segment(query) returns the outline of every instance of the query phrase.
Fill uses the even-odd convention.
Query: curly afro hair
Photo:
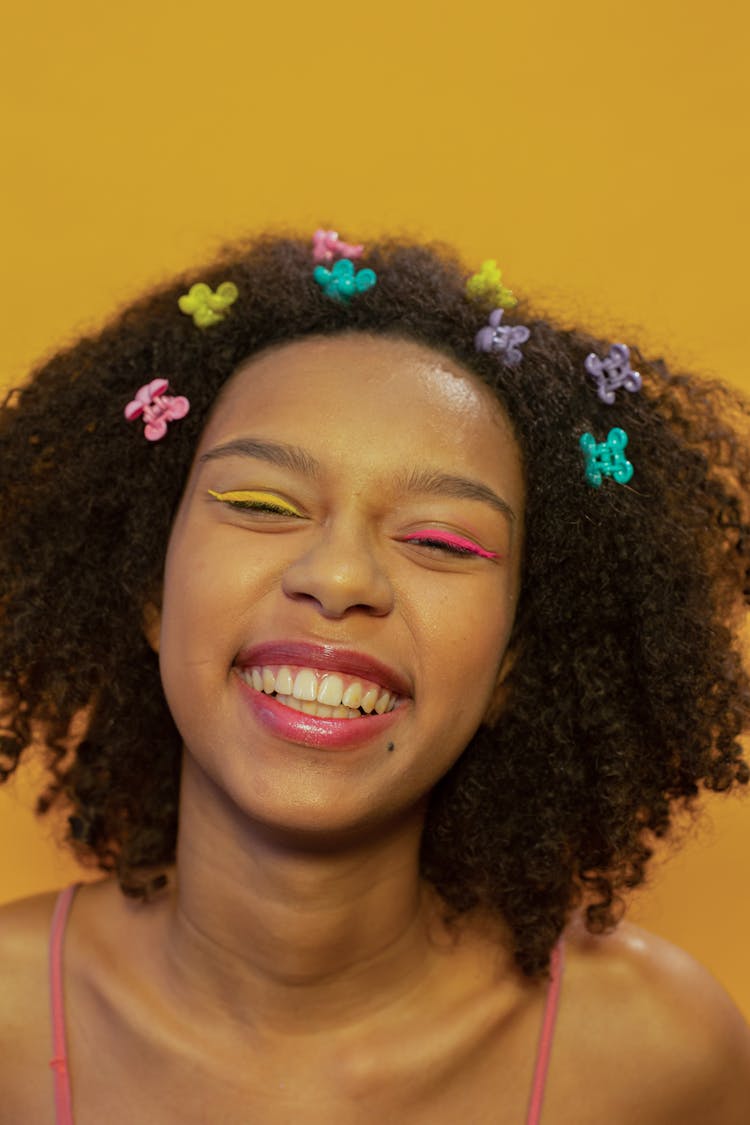
[[[727,790],[750,778],[739,741],[750,717],[750,693],[739,642],[750,564],[748,406],[726,386],[670,371],[633,350],[632,361],[644,378],[640,394],[619,393],[615,407],[602,404],[583,365],[589,352],[605,356],[611,343],[553,323],[522,303],[505,320],[531,328],[520,366],[506,367],[497,354],[477,352],[473,341],[492,306],[466,295],[467,271],[448,248],[387,241],[371,246],[362,262],[377,272],[377,286],[348,304],[328,298],[313,279],[309,242],[268,236],[232,246],[200,277],[213,287],[228,279],[240,295],[223,322],[201,331],[178,309],[178,299],[195,277],[179,278],[129,307],[100,332],[47,361],[7,397],[0,415],[0,771],[7,778],[32,742],[44,745],[49,774],[37,811],[61,804],[70,814],[68,839],[79,859],[115,874],[124,893],[149,899],[175,858],[181,742],[162,693],[156,658],[143,635],[143,606],[159,592],[170,527],[203,425],[221,386],[243,361],[259,350],[305,336],[360,331],[416,340],[452,357],[494,390],[513,425],[524,459],[527,503],[522,589],[512,643],[516,652],[502,713],[485,723],[431,795],[421,850],[422,875],[436,887],[453,917],[479,906],[497,912],[512,933],[516,963],[531,978],[547,972],[550,952],[572,910],[582,904],[592,933],[613,927],[622,911],[621,891],[642,882],[654,837],[666,835],[677,807],[691,808],[700,789]],[[145,442],[141,424],[127,424],[122,411],[138,386],[162,376],[192,407],[159,443]],[[587,430],[601,439],[614,424],[626,429],[635,475],[627,487],[607,479],[598,490],[586,482],[578,437]],[[71,739],[72,719],[85,711],[84,737]]]

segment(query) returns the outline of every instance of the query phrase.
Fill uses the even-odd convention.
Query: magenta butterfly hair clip
[[[143,416],[145,424],[144,435],[148,441],[159,441],[166,434],[168,423],[183,418],[189,411],[189,400],[183,396],[172,396],[165,394],[169,386],[168,381],[162,378],[157,378],[139,388],[132,401],[127,404],[124,410],[126,420],[131,421]]]

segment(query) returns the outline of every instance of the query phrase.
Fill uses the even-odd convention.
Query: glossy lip
[[[238,668],[267,665],[293,665],[359,676],[376,683],[400,697],[410,698],[413,694],[411,686],[404,676],[376,659],[363,653],[330,645],[320,645],[307,642],[283,640],[263,643],[241,650],[234,662]],[[358,723],[360,720],[314,720],[327,723],[333,722]],[[290,709],[277,704],[281,708],[294,714]],[[375,721],[368,717],[367,722]]]
[[[320,718],[299,712],[279,703],[271,696],[257,691],[236,673],[235,678],[243,698],[249,705],[256,719],[276,736],[309,747],[333,750],[353,749],[384,735],[400,716],[401,706],[397,705],[392,711],[379,715],[375,714],[356,719]]]

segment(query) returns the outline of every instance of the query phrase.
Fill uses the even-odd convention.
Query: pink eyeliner
[[[485,558],[496,558],[500,557],[499,553],[487,551],[473,542],[455,534],[434,530],[427,529],[403,537],[404,541],[428,539],[471,552]]]

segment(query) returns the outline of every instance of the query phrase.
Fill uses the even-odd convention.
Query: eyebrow
[[[396,487],[401,492],[440,496],[479,501],[487,504],[514,523],[516,519],[515,513],[509,504],[487,485],[474,479],[425,467],[399,473],[395,480]],[[310,452],[301,447],[284,443],[247,437],[235,439],[215,447],[200,456],[199,464],[236,456],[258,459],[318,480],[322,474],[321,465]]]
[[[319,478],[321,471],[320,463],[307,451],[300,447],[283,443],[246,437],[235,439],[210,450],[199,457],[199,464],[229,457],[238,456],[259,459],[293,471],[308,477]]]
[[[452,498],[473,500],[486,503],[505,516],[513,523],[516,519],[515,514],[510,505],[487,485],[474,479],[427,468],[411,470],[408,474],[399,474],[396,479],[396,484],[402,491],[425,495],[438,495]]]

